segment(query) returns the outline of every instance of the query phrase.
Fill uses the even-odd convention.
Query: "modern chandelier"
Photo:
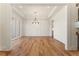
[[[33,22],[32,20],[32,24],[39,24],[40,22],[39,23],[37,16],[38,18],[37,13],[38,12],[34,12],[35,16]]]

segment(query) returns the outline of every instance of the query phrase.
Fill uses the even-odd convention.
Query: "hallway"
[[[9,56],[7,55],[16,56],[28,56],[26,55],[30,56],[34,56],[32,55],[37,56],[35,55],[40,56],[55,56],[53,55],[57,56],[58,54],[58,56],[75,55],[79,55],[77,43],[78,43],[77,40],[78,40],[76,34],[77,31],[78,33],[78,28],[76,28],[75,23],[78,19],[78,10],[77,12],[78,8],[77,9],[76,4],[0,4],[0,10],[1,8],[0,13],[1,13],[0,18],[0,52],[1,50],[0,55],[4,55]]]

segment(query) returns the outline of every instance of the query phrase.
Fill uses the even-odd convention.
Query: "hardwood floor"
[[[1,52],[0,51],[0,55],[2,55],[5,56],[3,55],[8,56],[69,56],[74,55],[72,56],[77,55],[79,55],[79,51],[65,51],[64,48],[64,44],[56,40],[51,38],[52,37],[23,37],[21,38],[13,41],[15,42],[11,43],[13,44],[12,49],[13,50],[6,52],[7,51]]]

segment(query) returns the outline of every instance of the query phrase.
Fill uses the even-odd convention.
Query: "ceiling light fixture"
[[[35,16],[33,22],[32,20],[32,24],[39,24],[40,23],[37,18],[37,14],[36,16],[37,12],[34,12]]]

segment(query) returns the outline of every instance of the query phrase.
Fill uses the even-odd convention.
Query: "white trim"
[[[10,48],[8,49],[0,49],[0,51],[10,51],[12,49]]]
[[[12,39],[13,40],[20,38],[22,36],[18,36]]]

